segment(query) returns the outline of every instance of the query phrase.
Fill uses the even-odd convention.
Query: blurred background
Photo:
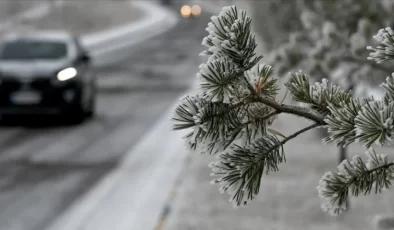
[[[325,78],[353,91],[358,96],[382,97],[382,91],[378,86],[391,72],[390,63],[377,65],[367,60],[366,46],[375,44],[372,37],[381,28],[393,25],[394,0],[107,0],[0,0],[0,230],[130,230],[272,230],[349,230],[392,229],[394,220],[394,196],[388,191],[381,195],[351,199],[349,211],[338,217],[332,217],[321,210],[316,187],[321,176],[327,171],[335,170],[339,160],[365,151],[359,146],[351,146],[344,152],[332,145],[322,146],[321,139],[326,133],[320,129],[303,135],[286,145],[287,161],[276,174],[263,176],[260,194],[246,207],[234,209],[225,195],[220,194],[217,187],[210,185],[210,171],[208,164],[215,157],[204,155],[192,155],[186,151],[181,140],[182,133],[171,132],[171,112],[180,97],[195,90],[198,65],[207,60],[198,55],[203,49],[200,42],[207,34],[205,29],[212,15],[217,15],[223,6],[236,4],[239,9],[245,9],[252,18],[258,44],[257,52],[265,55],[262,62],[273,65],[281,87],[288,76],[287,72],[302,69],[317,81]],[[286,135],[306,125],[308,121],[284,115],[275,124],[275,128]],[[393,151],[388,146],[377,151]]]

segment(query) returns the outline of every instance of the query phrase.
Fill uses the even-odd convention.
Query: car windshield
[[[0,60],[40,60],[42,59],[47,60],[52,60],[64,58],[67,56],[67,43],[60,41],[50,41],[28,40],[17,40],[13,41],[8,41],[4,43],[0,47]]]

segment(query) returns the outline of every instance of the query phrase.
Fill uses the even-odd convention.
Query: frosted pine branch
[[[273,135],[265,135],[265,136],[251,144],[251,146],[246,147],[238,146],[234,146],[231,150],[227,151],[219,156],[219,161],[209,164],[213,171],[212,176],[220,176],[211,182],[221,184],[220,191],[223,192],[228,192],[230,195],[230,202],[233,202],[234,206],[246,205],[248,200],[252,200],[259,192],[261,179],[263,174],[266,173],[278,171],[278,164],[285,161],[284,151],[281,143],[277,137]]]
[[[368,45],[367,49],[372,51],[374,51],[369,54],[368,60],[372,60],[379,64],[389,60],[394,59],[394,34],[393,30],[389,27],[386,28],[378,30],[380,31],[375,35],[373,37],[374,39],[380,43],[381,44],[375,47],[369,46]]]
[[[318,187],[317,187],[319,196],[324,202],[322,205],[323,210],[328,211],[333,215],[337,215],[346,209],[347,198],[349,195],[358,196],[363,193],[365,195],[369,194],[373,191],[376,193],[380,193],[383,189],[388,189],[394,178],[394,169],[393,171],[394,162],[389,162],[387,156],[382,154],[378,156],[373,150],[367,151],[368,159],[366,163],[358,156],[353,157],[352,161],[344,160],[338,167],[338,173],[328,172],[321,179]]]
[[[212,16],[211,21],[206,29],[208,31],[209,35],[203,39],[202,45],[203,45],[209,49],[201,53],[201,55],[211,55],[211,59],[217,59],[221,57],[227,57],[240,67],[247,69],[247,70],[255,66],[262,56],[255,56],[254,50],[257,46],[254,35],[252,35],[250,31],[251,25],[251,18],[246,15],[246,11],[242,10],[238,11],[237,7],[233,6],[231,7],[224,7],[218,16]]]
[[[201,88],[206,89],[206,99],[210,100],[213,102],[221,101],[219,102],[229,103],[231,98],[232,92],[236,86],[234,84],[238,76],[237,71],[237,66],[230,61],[225,59],[226,58],[221,58],[200,66],[200,73],[198,73],[198,76],[201,80]]]
[[[384,100],[387,105],[390,101],[394,101],[394,73],[392,73],[391,76],[389,76],[387,77],[385,82],[381,84],[382,85],[380,86],[384,88],[386,92]]]
[[[355,142],[357,138],[356,129],[356,122],[355,120],[358,114],[362,107],[362,103],[357,99],[353,99],[348,102],[349,103],[341,102],[337,105],[329,104],[327,108],[329,109],[331,114],[326,117],[324,122],[328,123],[326,127],[331,135],[323,139],[323,143],[327,143],[334,142],[339,146],[346,147],[350,144]]]
[[[337,106],[342,102],[348,103],[351,98],[352,91],[346,92],[338,86],[334,84],[328,83],[328,79],[323,79],[321,83],[316,82],[314,85],[310,85],[308,76],[300,71],[295,73],[291,73],[291,78],[288,82],[284,83],[288,90],[292,93],[294,101],[302,102],[308,104],[311,108],[315,110],[324,116],[329,114],[328,104],[331,104]]]
[[[286,161],[284,153],[283,146],[286,142],[309,130],[321,126],[318,124],[313,124],[292,134],[281,141],[274,135],[270,135],[268,134],[254,142],[248,147],[235,146],[232,150],[226,152],[219,156],[220,161],[209,164],[213,171],[212,176],[220,176],[211,182],[221,184],[220,191],[225,192],[227,191],[230,195],[230,202],[233,202],[234,206],[246,205],[248,201],[250,201],[258,194],[263,173],[268,174],[279,170],[278,164]]]
[[[252,20],[245,11],[232,7],[224,7],[220,15],[212,17],[207,29],[209,33],[202,43],[207,49],[201,54],[209,56],[207,62],[201,65],[198,77],[200,85],[197,95],[186,95],[175,109],[173,119],[175,130],[190,130],[185,137],[186,144],[189,149],[201,153],[215,154],[220,160],[210,165],[216,178],[213,182],[221,184],[221,191],[231,194],[230,200],[236,206],[247,204],[258,194],[264,174],[272,173],[279,170],[279,164],[285,163],[284,144],[303,133],[321,126],[329,130],[330,135],[322,140],[326,143],[334,142],[339,146],[346,146],[355,142],[359,142],[369,149],[375,144],[383,145],[391,143],[394,133],[394,75],[386,78],[386,82],[381,85],[386,91],[385,99],[381,101],[372,98],[362,99],[355,98],[350,90],[344,90],[326,79],[310,84],[310,77],[302,72],[291,73],[291,79],[284,84],[294,101],[305,103],[302,106],[283,104],[277,100],[279,85],[272,65],[258,63],[262,57],[255,54],[256,43],[255,38],[250,29]],[[394,163],[388,162],[387,157],[370,153],[369,159],[366,164],[358,156],[351,162],[345,161],[338,167],[339,173],[328,173],[324,175],[319,186],[319,195],[324,201],[323,208],[336,215],[345,208],[348,195],[358,196],[361,192],[368,194],[374,184],[377,192],[391,184],[393,174],[392,167]],[[315,123],[288,136],[284,135],[280,130],[274,130],[270,126],[276,122],[276,118],[284,113],[291,114],[313,121]],[[324,28],[327,41],[322,41],[319,55],[324,53],[328,45],[335,45],[335,36],[340,36],[334,24],[326,23]],[[384,29],[377,38],[389,49],[394,43],[394,34]],[[385,55],[387,60],[391,58],[391,53],[382,52],[378,55]]]
[[[364,105],[355,119],[356,125],[355,125],[357,137],[357,141],[363,143],[368,149],[374,144],[382,145],[389,144],[392,140],[394,132],[394,127],[393,123],[394,115],[394,102],[391,102],[387,105],[380,101],[371,101]]]

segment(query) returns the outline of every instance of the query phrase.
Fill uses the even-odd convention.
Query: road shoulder
[[[170,132],[171,127],[168,121],[172,113],[171,109],[155,126],[161,130],[161,133],[155,129],[148,133],[143,140],[138,143],[125,157],[122,164],[105,177],[94,187],[77,201],[47,229],[49,230],[106,229],[114,229],[118,230],[129,229],[152,229],[147,226],[154,226],[160,215],[161,210],[167,198],[168,191],[170,191],[182,165],[182,158],[178,157],[179,152],[183,152],[178,144],[172,144],[166,139],[160,138],[165,136],[178,143],[181,137],[179,133],[171,133],[171,136],[166,135]],[[166,31],[162,29],[155,33],[148,32],[159,26],[169,29],[168,25],[164,26],[162,18],[157,18],[157,14],[174,18],[173,13],[163,8],[153,7],[152,4],[151,11],[153,8],[157,11],[149,14],[151,18],[144,18],[147,20],[140,20],[136,23],[129,25],[132,28],[144,28],[144,30],[134,29],[135,34],[142,33],[139,38],[146,38],[154,36]],[[162,150],[162,146],[170,146],[164,153]],[[137,39],[131,44],[136,44],[141,40]],[[160,192],[157,191],[157,186],[160,186]],[[172,27],[175,22],[170,20]],[[159,180],[160,185],[156,184]],[[130,46],[131,42],[126,45]]]

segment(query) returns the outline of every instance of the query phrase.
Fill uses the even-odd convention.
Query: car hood
[[[28,60],[30,61],[0,61],[0,75],[10,76],[17,77],[26,77],[45,76],[52,75],[63,68],[67,68],[69,63],[69,62],[65,60],[55,61],[34,61]]]

